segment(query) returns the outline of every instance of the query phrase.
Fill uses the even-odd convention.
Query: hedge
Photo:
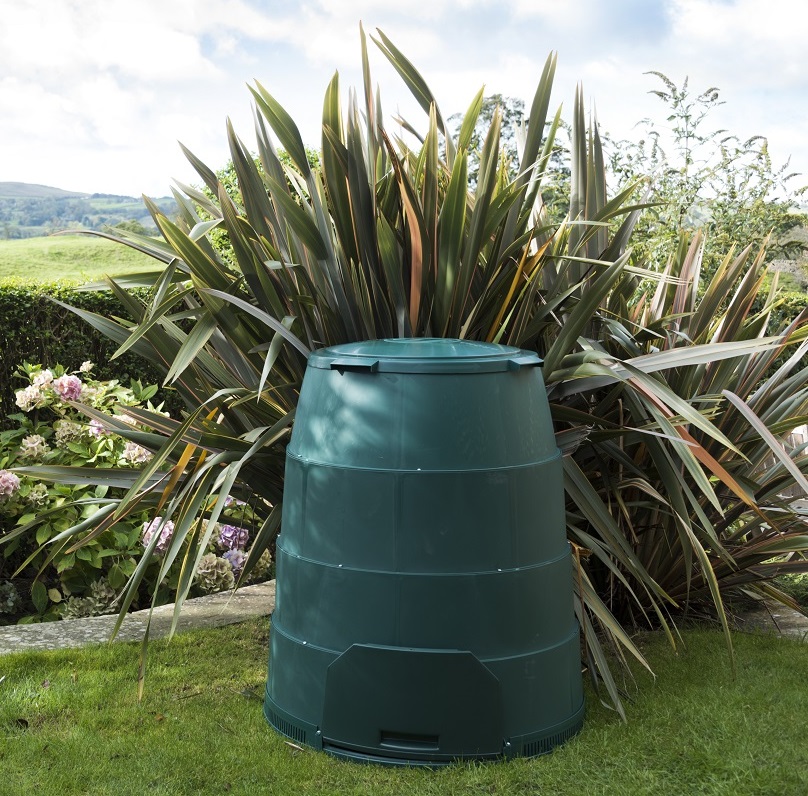
[[[14,391],[24,384],[14,373],[23,361],[48,367],[60,363],[70,370],[77,369],[87,359],[95,363],[94,374],[100,379],[117,379],[126,385],[130,379],[138,379],[144,384],[161,384],[163,375],[152,363],[132,353],[125,354],[110,363],[110,358],[118,346],[94,329],[77,315],[56,303],[53,299],[106,316],[128,317],[121,304],[110,292],[85,292],[60,284],[7,283],[0,286],[0,427],[8,427],[7,415],[19,411],[14,402]],[[173,393],[159,395],[173,412],[180,407],[178,400]]]

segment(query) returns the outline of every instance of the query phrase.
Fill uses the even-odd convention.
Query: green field
[[[102,238],[89,235],[56,235],[51,236],[12,240],[0,240],[0,281],[16,280],[39,282],[65,282],[80,283],[99,279],[105,275],[127,274],[144,270],[154,270],[160,265],[155,260],[126,246]]]

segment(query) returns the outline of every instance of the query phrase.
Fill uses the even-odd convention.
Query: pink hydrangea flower
[[[19,489],[20,481],[19,477],[7,470],[0,470],[0,498],[4,499],[10,497]]]
[[[64,400],[77,400],[80,398],[82,389],[82,381],[76,376],[67,374],[53,380],[52,387],[59,395]]]
[[[159,532],[159,538],[156,544],[156,551],[163,554],[167,549],[174,531],[174,523],[169,520],[164,522],[162,517],[158,516],[149,522],[143,523],[143,533],[142,542],[144,547],[148,547],[152,540],[155,534]]]

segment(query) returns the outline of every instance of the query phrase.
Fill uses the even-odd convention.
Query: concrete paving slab
[[[808,617],[801,613],[779,603],[767,601],[757,607],[745,612],[734,619],[734,625],[739,630],[749,632],[769,632],[779,635],[799,638],[808,643]]]

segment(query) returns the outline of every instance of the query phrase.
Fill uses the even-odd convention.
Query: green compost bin
[[[264,711],[269,724],[293,740],[348,759],[410,765],[543,754],[578,732],[584,719],[578,624],[574,616],[571,553],[566,539],[561,458],[555,443],[538,356],[512,347],[458,340],[413,338],[363,342],[316,350],[309,359],[287,455],[281,532],[277,542],[277,595],[271,623],[269,665]]]

